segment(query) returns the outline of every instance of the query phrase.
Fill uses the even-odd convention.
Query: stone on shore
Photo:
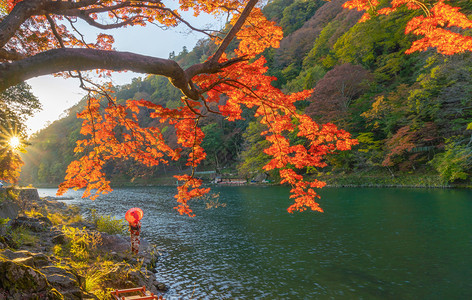
[[[15,261],[9,260],[1,256],[0,257],[0,288],[8,299],[63,299],[60,293],[55,289],[52,286],[48,281],[45,275],[31,267]]]
[[[80,288],[81,284],[84,280],[81,276],[73,273],[73,270],[64,266],[64,267],[51,266],[47,266],[40,269],[41,272],[46,275],[48,282],[53,286],[63,295],[65,299],[72,299],[70,300],[78,299],[78,300],[82,299],[83,294]]]
[[[10,221],[9,224],[13,229],[19,227],[27,228],[28,229],[34,232],[39,232],[48,231],[51,226],[52,226],[52,222],[46,217],[39,217],[37,218],[25,216],[20,216]]]

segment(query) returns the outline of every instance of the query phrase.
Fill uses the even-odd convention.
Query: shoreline
[[[325,187],[330,188],[429,188],[452,189],[472,189],[472,183],[462,184],[383,184],[367,183],[363,184],[343,183],[327,183]],[[224,184],[204,183],[203,186],[208,187],[225,187],[248,186],[289,186],[284,184],[272,183],[246,183],[230,184],[226,183]],[[171,185],[157,184],[153,185],[149,184],[135,184],[133,185],[111,185],[112,189],[121,188],[155,187],[175,187],[178,185]],[[37,188],[42,189],[57,189],[59,185],[38,185]],[[69,197],[58,196],[56,197],[52,197],[56,200],[72,200],[75,198]]]
[[[307,175],[306,179],[311,180],[316,179],[327,183],[326,187],[349,188],[472,188],[472,181],[461,181],[453,183],[447,182],[440,178],[439,174],[429,173],[399,173],[393,174],[389,173],[384,170],[368,171],[364,171],[356,173],[346,173],[320,172],[313,174]],[[268,178],[272,182],[251,181],[249,178],[245,183],[243,178],[234,175],[226,177],[220,176],[220,183],[215,183],[213,177],[201,177],[204,186],[209,187],[240,186],[268,186],[279,185],[277,178]],[[110,186],[114,189],[117,188],[140,187],[173,187],[177,186],[175,178],[171,177],[161,177],[157,178],[131,181],[122,180],[112,181]],[[60,183],[40,183],[35,186],[39,188],[56,188]]]
[[[7,188],[1,191],[0,206],[2,212],[9,212],[0,217],[0,299],[107,299],[112,290],[140,287],[145,286],[146,290],[158,296],[163,294],[169,289],[166,285],[156,280],[156,263],[160,256],[159,249],[142,238],[139,256],[131,254],[129,237],[124,236],[125,228],[121,221],[105,216],[95,215],[95,219],[89,220],[84,219],[77,208],[58,201],[52,197],[40,198],[36,189],[29,188],[26,197],[22,195],[22,190],[13,190],[18,192],[17,197],[5,198]]]

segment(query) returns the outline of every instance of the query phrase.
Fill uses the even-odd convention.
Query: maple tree
[[[242,119],[243,106],[252,109],[265,130],[261,133],[269,143],[264,152],[272,158],[263,168],[267,170],[278,169],[282,182],[292,185],[291,196],[294,200],[288,211],[309,209],[323,211],[315,200],[318,196],[314,189],[324,186],[324,182],[304,178],[304,169],[311,166],[322,167],[326,165],[322,158],[327,154],[348,149],[357,142],[346,132],[329,123],[322,126],[297,110],[294,104],[309,97],[312,90],[287,95],[272,85],[275,78],[266,75],[265,58],[261,55],[268,47],[278,47],[283,34],[280,28],[263,16],[257,0],[234,1],[230,0],[180,0],[177,8],[171,8],[158,0],[76,0],[70,1],[48,0],[3,0],[0,26],[0,91],[30,78],[47,74],[59,74],[66,77],[78,78],[82,87],[89,91],[88,107],[77,117],[84,119],[81,132],[87,138],[78,142],[75,150],[83,156],[69,165],[64,183],[60,185],[59,194],[70,188],[85,188],[84,196],[95,196],[112,191],[104,170],[105,162],[115,159],[133,159],[147,166],[153,166],[182,158],[187,158],[187,166],[193,169],[206,157],[202,144],[204,133],[198,124],[209,114],[220,114],[230,121]],[[113,36],[103,33],[99,34],[95,43],[87,43],[75,24],[80,21],[101,30],[150,24],[172,27],[182,24],[207,35],[217,46],[215,52],[207,60],[184,69],[172,60],[113,50]],[[101,76],[107,76],[109,72],[126,70],[165,76],[182,92],[182,106],[170,109],[142,99],[130,100],[120,106],[114,99],[111,85],[97,85],[84,71],[97,70]],[[409,25],[408,30],[416,34],[430,34],[429,28],[438,29],[443,25],[469,28],[465,19],[460,17],[458,9],[445,7],[444,1],[436,1],[444,4],[441,9],[425,10],[427,17],[416,19],[417,25]],[[178,203],[177,210],[182,214],[193,215],[187,201],[209,192],[192,173],[175,177],[181,182],[176,197]],[[202,13],[228,16],[229,24],[225,32],[197,29],[181,17],[181,12],[191,9],[196,17]],[[178,146],[170,147],[158,126],[141,128],[138,117],[143,110],[150,111],[150,117],[163,124],[174,127]],[[373,11],[379,4],[370,1],[354,0],[346,2],[345,8],[365,9],[364,3],[370,3],[368,9]],[[435,33],[425,42],[414,44],[411,51],[423,50],[427,47],[438,47],[438,51],[444,51],[434,43]],[[293,131],[304,143],[292,144],[287,134]],[[235,51],[226,50],[235,38],[238,42]],[[392,9],[409,2],[392,0]],[[454,13],[455,18],[447,20],[445,11]],[[456,47],[449,52],[463,51]],[[433,21],[429,13],[437,17]],[[388,10],[378,10],[379,14]],[[441,22],[432,27],[433,22]]]
[[[460,8],[449,5],[447,2],[453,2],[448,0],[392,0],[387,2],[391,5],[387,7],[377,0],[349,0],[342,6],[351,9],[356,9],[360,11],[366,11],[360,21],[366,21],[376,14],[383,15],[387,15],[403,7],[421,12],[421,14],[415,17],[408,22],[405,30],[406,34],[410,33],[423,37],[413,42],[412,46],[405,52],[408,54],[418,51],[424,51],[430,48],[436,48],[439,53],[449,55],[466,51],[472,51],[472,37],[463,34],[457,31],[457,29],[467,29],[472,28],[472,20],[468,19],[466,15],[460,12]]]
[[[20,157],[16,151],[16,149],[12,149],[9,145],[7,141],[2,141],[0,144],[0,180],[12,183],[17,183],[20,173],[22,165],[23,167],[23,162]]]
[[[319,120],[332,122],[346,129],[346,122],[348,114],[348,109],[352,101],[358,97],[368,86],[368,82],[372,76],[369,72],[361,67],[347,63],[336,67],[330,71],[320,80],[316,84],[314,93],[310,96],[310,105],[306,108],[305,113],[314,118],[318,117]]]

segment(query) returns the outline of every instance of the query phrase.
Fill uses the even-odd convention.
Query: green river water
[[[245,186],[241,187],[217,187],[212,191],[220,193],[219,202],[226,203],[226,207],[207,210],[203,202],[195,201],[192,205],[197,216],[193,218],[181,216],[173,209],[176,187],[159,187],[119,189],[94,201],[80,199],[80,194],[73,192],[68,195],[75,199],[67,202],[78,205],[86,212],[90,208],[123,219],[127,208],[138,206],[144,210],[142,235],[164,251],[159,264],[157,278],[171,287],[165,299],[472,299],[472,190],[344,188],[326,188],[320,191],[322,197],[319,201],[325,213],[307,212],[290,214],[285,211],[290,204],[288,187]],[[40,196],[53,195],[55,190],[39,188]]]

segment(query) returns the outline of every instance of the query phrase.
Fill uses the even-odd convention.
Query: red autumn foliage
[[[390,7],[379,8],[380,4],[378,0],[349,0],[344,5],[345,8],[361,10],[367,11],[361,19],[363,21],[369,20],[372,14],[379,14],[387,15],[395,11],[401,6],[405,6],[410,10],[417,10],[422,11],[423,15],[415,17],[408,22],[405,31],[406,34],[410,33],[423,37],[413,43],[411,47],[405,52],[408,54],[417,51],[424,51],[430,48],[436,48],[439,53],[449,55],[466,51],[472,51],[472,37],[456,32],[456,29],[467,29],[472,28],[472,21],[467,16],[460,12],[460,8],[447,4],[448,0],[425,1],[417,0],[390,0]]]
[[[0,145],[0,180],[12,183],[13,184],[17,184],[23,162],[20,157],[18,153],[17,153],[8,146]]]

